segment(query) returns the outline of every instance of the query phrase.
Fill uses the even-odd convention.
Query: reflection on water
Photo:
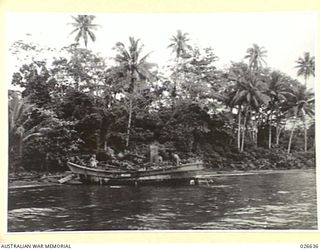
[[[78,230],[82,231],[95,230],[176,230],[199,229],[219,230],[248,229],[317,229],[316,184],[315,172],[308,170],[299,171],[287,171],[279,173],[238,176],[228,176],[214,177],[212,185],[196,186],[158,187],[116,187],[79,185],[81,186],[66,185],[36,188],[14,189],[9,190],[8,232],[41,231],[61,231]]]

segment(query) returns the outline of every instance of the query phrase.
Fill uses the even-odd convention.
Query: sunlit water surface
[[[62,185],[43,187],[9,189],[8,197],[8,232],[45,231],[132,230],[172,230],[205,229],[209,230],[270,229],[317,229],[316,180],[315,170],[295,170],[275,173],[213,177],[213,184],[196,186],[154,187],[150,186],[142,187],[118,187],[79,185]]]

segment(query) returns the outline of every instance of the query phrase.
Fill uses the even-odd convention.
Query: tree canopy
[[[96,39],[96,37],[93,31],[94,29],[95,31],[98,26],[98,25],[92,23],[96,16],[92,15],[79,15],[75,17],[73,15],[72,17],[74,21],[75,22],[71,23],[71,24],[74,28],[70,34],[72,34],[76,33],[75,40],[78,43],[82,38],[83,40],[86,48],[87,48],[88,40],[89,36],[93,43]]]
[[[267,51],[256,44],[249,48],[244,56],[247,62],[233,62],[227,69],[219,69],[215,63],[219,59],[212,47],[200,48],[189,45],[189,34],[178,30],[176,35],[172,36],[168,47],[175,54],[176,64],[159,69],[155,63],[149,62],[149,55],[140,39],[129,37],[129,43],[117,42],[114,47],[116,53],[111,63],[105,63],[111,58],[105,58],[87,49],[88,38],[95,40],[94,30],[99,26],[93,23],[94,16],[86,15],[73,16],[75,23],[72,33],[76,33],[75,41],[84,40],[85,49],[74,43],[61,49],[64,53],[55,56],[51,63],[36,58],[30,63],[21,63],[20,68],[13,76],[11,84],[21,88],[21,92],[9,91],[9,137],[10,165],[14,170],[17,165],[26,169],[47,170],[65,170],[67,159],[74,156],[96,153],[99,160],[112,162],[111,151],[116,155],[132,155],[139,156],[136,165],[147,159],[149,145],[155,142],[159,144],[161,153],[165,159],[169,157],[168,152],[177,151],[183,159],[202,157],[211,167],[222,168],[240,166],[245,158],[247,166],[273,164],[280,166],[287,156],[285,152],[314,152],[314,138],[308,135],[314,134],[314,93],[299,82],[280,71],[267,68],[264,59],[267,55]],[[307,77],[314,75],[314,58],[308,53],[298,60],[298,74]],[[14,46],[19,50],[37,50],[37,46]],[[268,155],[270,163],[263,161]]]
[[[311,76],[315,77],[315,58],[314,56],[310,56],[310,54],[309,52],[305,52],[303,57],[299,57],[299,58],[296,62],[296,67],[298,70],[297,75],[299,76],[303,76],[305,80],[305,86],[307,83],[307,79]]]

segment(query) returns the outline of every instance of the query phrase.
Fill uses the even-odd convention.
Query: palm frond
[[[78,28],[75,29],[68,34],[71,35],[77,31],[78,31]]]
[[[82,34],[81,29],[76,36],[75,39],[76,42],[79,42],[80,38]]]
[[[92,31],[88,30],[88,33],[92,41],[96,41],[96,37],[94,33]]]

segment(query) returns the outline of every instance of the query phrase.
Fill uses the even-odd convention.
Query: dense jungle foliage
[[[45,49],[33,44],[17,41],[11,47],[12,56],[33,55],[33,60],[21,60],[20,69],[12,76],[12,85],[19,87],[20,91],[9,90],[9,162],[11,171],[63,171],[67,169],[66,162],[72,156],[83,156],[95,153],[99,161],[108,161],[111,154],[138,155],[142,161],[148,161],[149,145],[156,142],[160,145],[160,152],[166,160],[168,151],[177,152],[183,160],[201,158],[212,168],[224,170],[233,169],[271,169],[315,167],[315,145],[314,93],[305,86],[308,78],[314,76],[314,58],[307,53],[292,64],[298,68],[298,74],[305,77],[304,84],[279,71],[268,68],[264,61],[268,51],[255,44],[244,53],[244,60],[240,62],[232,62],[228,69],[219,69],[215,65],[218,58],[212,47],[202,49],[189,45],[189,34],[179,31],[168,41],[168,49],[172,50],[172,59],[163,69],[148,61],[148,51],[144,51],[142,40],[130,37],[127,43],[118,42],[114,47],[116,55],[112,60],[104,58],[87,48],[89,39],[95,41],[93,16],[81,15],[74,18],[75,43],[56,52],[55,56],[45,61],[36,59]],[[83,40],[85,47],[81,46]]]

